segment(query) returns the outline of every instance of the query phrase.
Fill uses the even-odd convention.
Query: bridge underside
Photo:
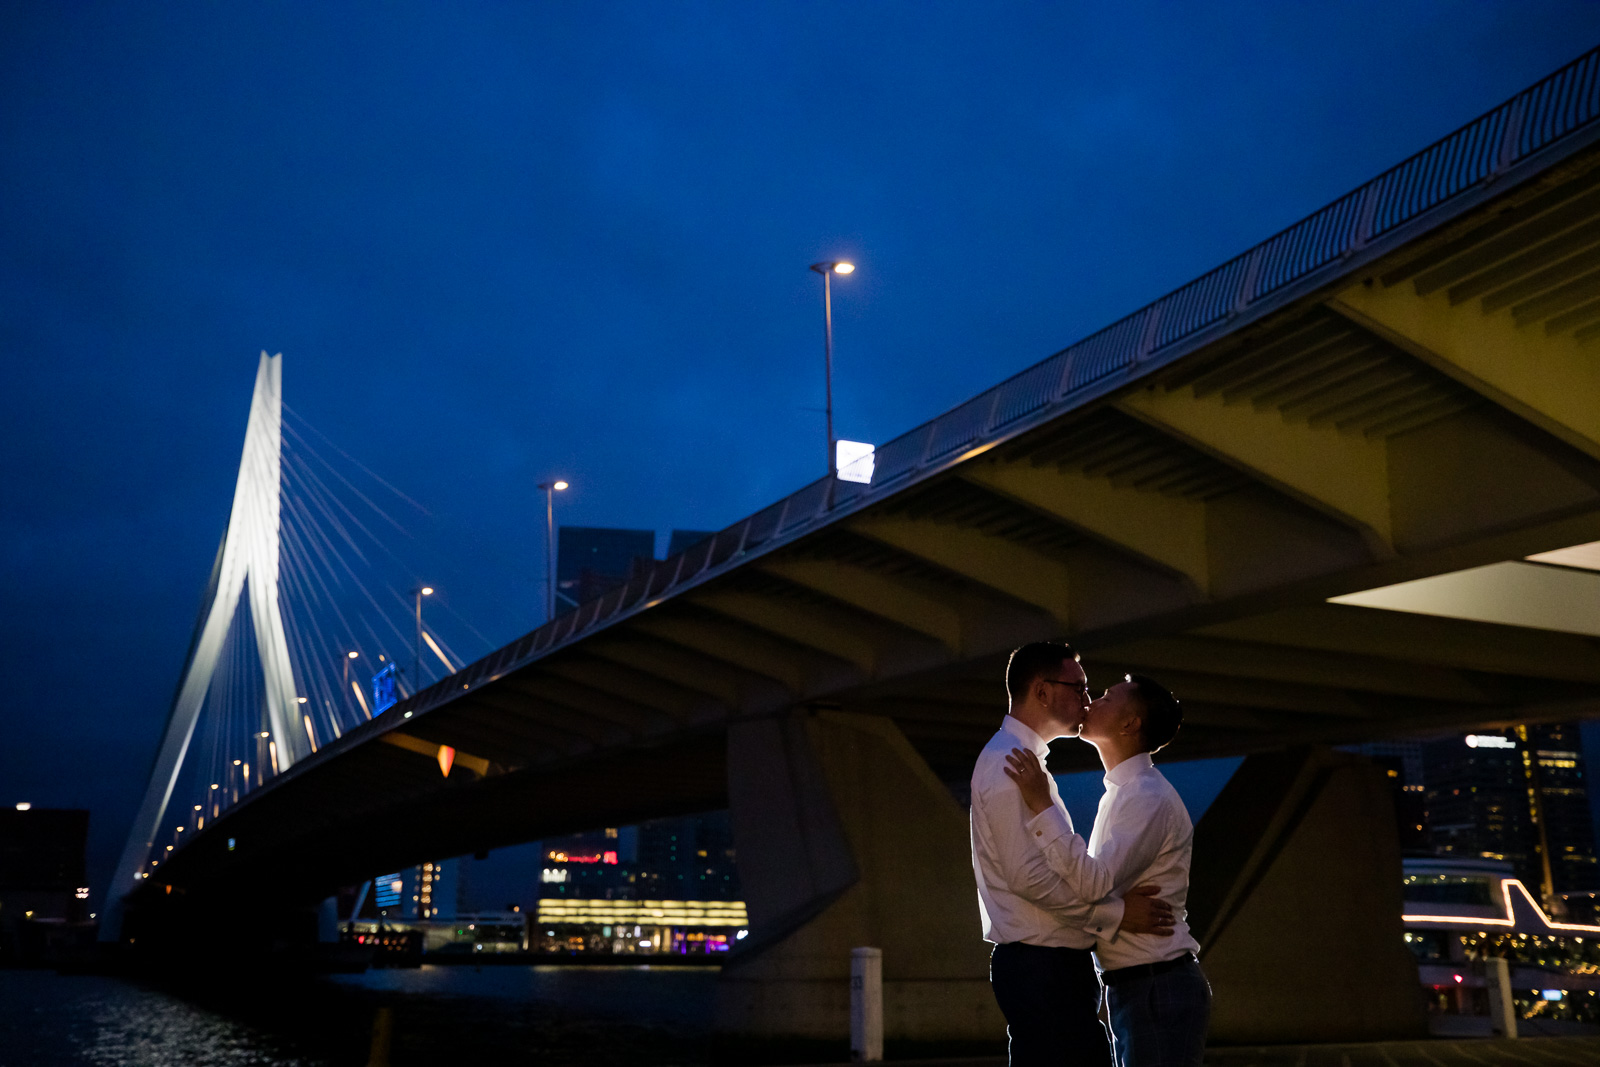
[[[799,535],[740,552],[722,537],[697,547],[705,574],[583,629],[585,613],[541,653],[527,638],[393,709],[281,775],[174,854],[143,892],[238,884],[266,869],[312,893],[397,865],[580,828],[726,805],[725,739],[730,724],[810,706],[891,719],[941,779],[958,783],[1003,711],[1003,656],[1024,640],[1067,637],[1081,648],[1093,686],[1135,669],[1160,677],[1184,700],[1188,719],[1171,759],[1242,754],[1306,742],[1350,742],[1467,726],[1600,714],[1600,626],[1558,601],[1583,601],[1592,571],[1515,560],[1600,540],[1600,178],[1593,149],[1482,200],[1473,210],[1175,356],[1112,377],[1082,403],[1006,437],[977,445],[926,477],[837,512]],[[1521,603],[1402,611],[1330,599],[1495,564],[1537,571]],[[1058,770],[1087,765],[1087,748],[1061,745]],[[441,744],[460,753],[448,780],[432,758]]]

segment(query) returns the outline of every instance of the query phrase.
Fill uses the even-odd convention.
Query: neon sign
[[[546,855],[549,861],[557,863],[598,864],[618,865],[618,852],[609,850],[590,854],[575,854],[552,850]]]

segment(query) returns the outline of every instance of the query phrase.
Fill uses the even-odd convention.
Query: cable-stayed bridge
[[[158,827],[131,845],[113,892],[165,931],[222,902],[310,903],[383,869],[576,829],[729,806],[754,936],[723,972],[723,1019],[747,1030],[822,1032],[838,1027],[851,944],[883,946],[888,1027],[903,1035],[989,1034],[996,1023],[973,906],[964,815],[950,791],[1002,714],[1001,662],[1023,640],[1065,636],[1082,648],[1093,685],[1138,668],[1166,680],[1188,709],[1173,758],[1224,755],[1600,713],[1600,300],[1600,52],[1593,52],[1241,256],[879,449],[870,484],[821,480],[396,703],[313,741],[281,702],[261,729],[278,773],[256,753],[254,789],[167,850]],[[1388,852],[1355,842],[1319,888],[1325,896],[1376,901],[1355,933],[1348,923],[1314,940],[1345,952],[1316,977],[1331,993],[1274,1013],[1338,1004],[1348,1035],[1404,1032],[1410,1008],[1386,1009],[1404,969],[1398,914],[1384,919]],[[1218,915],[1195,917],[1218,988],[1252,942],[1229,917],[1263,898],[1274,857],[1291,853],[1324,798],[1347,797],[1342,826],[1383,832],[1374,796],[1325,769],[1303,796],[1284,777],[1283,820],[1262,822],[1252,881],[1215,894]],[[255,542],[220,560],[216,590],[271,571]],[[270,616],[251,601],[259,659],[277,671]],[[1322,919],[1300,914],[1300,939]]]

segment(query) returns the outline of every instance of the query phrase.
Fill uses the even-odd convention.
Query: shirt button
[[[1035,833],[1036,836],[1042,836],[1042,831],[1040,830],[1036,830]]]

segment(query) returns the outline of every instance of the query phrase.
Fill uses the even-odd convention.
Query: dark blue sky
[[[836,291],[838,432],[880,443],[1198,274],[1461,124],[1600,40],[1600,6],[1591,3],[1087,4],[794,3],[243,5],[37,3],[0,10],[0,350],[7,402],[0,426],[0,722],[0,800],[93,807],[97,887],[144,781],[228,505],[258,351],[284,352],[288,404],[434,513],[425,576],[495,644],[539,621],[542,519],[533,484],[554,473],[574,482],[560,513],[569,524],[718,528],[822,473],[819,291],[808,262],[843,255],[862,267]]]

